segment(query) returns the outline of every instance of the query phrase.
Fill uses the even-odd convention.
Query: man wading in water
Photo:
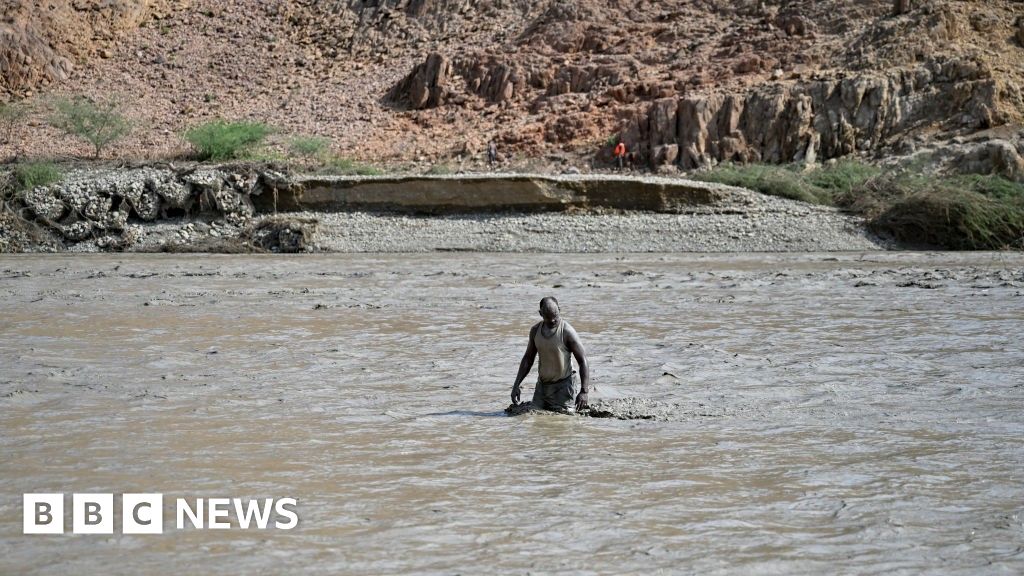
[[[544,320],[531,328],[527,349],[521,361],[519,371],[512,390],[511,397],[513,405],[519,405],[521,393],[520,385],[532,368],[535,357],[539,354],[538,380],[534,392],[532,403],[534,408],[565,412],[570,412],[574,406],[577,411],[587,408],[589,385],[589,370],[584,349],[576,332],[571,325],[560,317],[557,299],[545,296],[540,302],[539,312]],[[571,364],[570,353],[576,358],[582,384],[577,394],[577,380]]]

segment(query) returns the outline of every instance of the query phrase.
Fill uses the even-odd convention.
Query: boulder
[[[660,166],[675,165],[679,157],[679,146],[676,144],[669,144],[667,145],[658,146],[652,149],[652,164],[656,167]]]
[[[154,221],[160,214],[161,200],[158,194],[151,190],[146,189],[141,194],[136,202],[132,204],[135,214],[141,219],[145,221]]]
[[[1015,181],[1024,182],[1024,159],[1017,147],[1011,141],[1000,139],[994,139],[977,145],[961,153],[953,159],[952,165],[955,171],[967,174],[996,174]]]
[[[451,64],[445,57],[434,52],[428,56],[425,62],[417,66],[402,84],[401,95],[407,98],[410,107],[416,109],[435,107],[443,104],[448,92],[447,87],[451,74]]]

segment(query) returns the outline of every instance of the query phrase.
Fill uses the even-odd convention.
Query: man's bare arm
[[[518,404],[520,400],[520,387],[521,383],[527,376],[531,370],[537,354],[537,350],[534,341],[534,337],[538,326],[534,326],[530,332],[529,340],[527,348],[521,360],[519,370],[512,391],[512,400],[513,404]]]
[[[590,388],[589,367],[586,356],[585,350],[575,330],[570,327],[566,334],[566,346],[576,359],[579,369],[581,384],[581,389],[576,400],[576,406],[577,410],[581,410],[587,406],[588,396]]]

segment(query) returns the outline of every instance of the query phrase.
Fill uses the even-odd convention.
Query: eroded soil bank
[[[0,574],[162,573],[173,567],[203,573],[254,573],[275,565],[306,574],[427,573],[940,573],[945,574],[1020,573],[1024,487],[1024,355],[1018,341],[1024,327],[1024,256],[1012,253],[870,253],[839,254],[651,255],[459,254],[262,256],[176,255],[0,255],[0,512]],[[158,492],[175,497],[297,497],[301,524],[292,532],[167,530],[162,536],[32,537],[19,533],[22,492]],[[510,418],[502,413],[540,296],[555,294],[591,355],[596,401],[671,409],[667,418],[627,420],[538,415]]]

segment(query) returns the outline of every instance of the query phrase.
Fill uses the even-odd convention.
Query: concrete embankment
[[[682,179],[631,177],[611,175],[574,175],[473,174],[453,176],[381,176],[367,177],[337,176],[333,177],[301,176],[287,182],[273,194],[262,194],[253,200],[259,212],[311,210],[320,211],[384,210],[424,214],[438,214],[511,211],[526,212],[541,212],[583,209],[635,210],[669,213],[677,213],[728,202],[735,195],[733,190],[713,184]]]
[[[292,175],[250,166],[195,166],[184,169],[161,167],[72,171],[61,182],[18,193],[0,222],[0,251],[299,251],[384,252],[455,250],[577,252],[668,252],[872,250],[886,247],[867,232],[859,219],[829,208],[771,197],[743,189],[676,178],[588,175],[476,174],[441,176],[344,176]]]

